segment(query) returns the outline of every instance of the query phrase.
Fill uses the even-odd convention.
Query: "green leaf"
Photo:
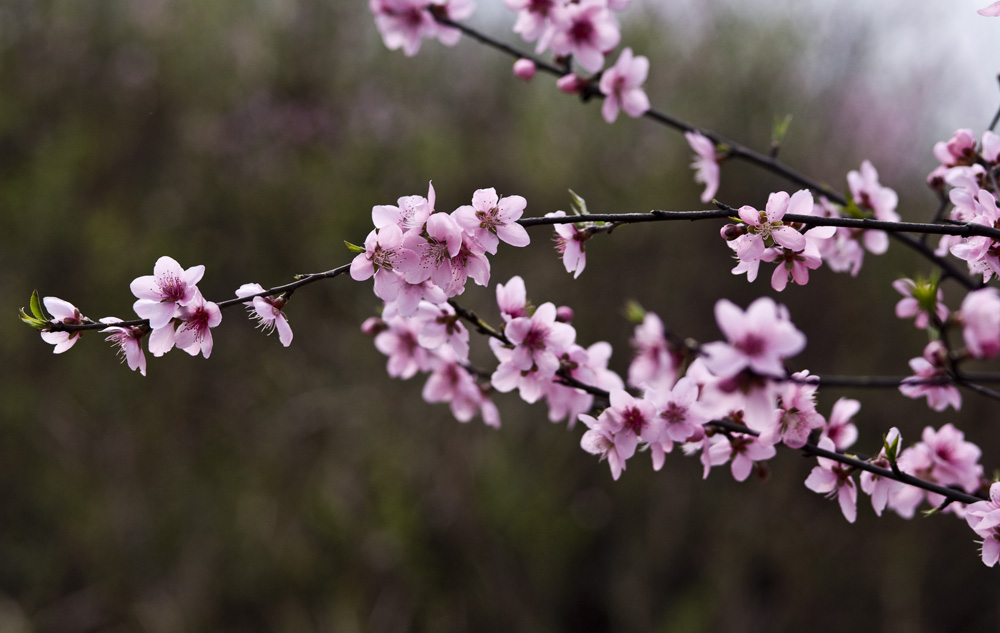
[[[37,290],[34,290],[30,299],[30,309],[35,318],[43,321],[47,321],[47,318],[42,308],[42,305]]]
[[[572,190],[570,188],[569,192],[571,196],[573,204],[572,208],[574,215],[587,215],[588,212],[586,203],[584,199]]]
[[[351,243],[345,240],[344,242],[347,247],[351,252],[358,253],[362,253],[367,252],[365,248]]]
[[[772,131],[772,143],[779,146],[783,141],[792,120],[792,115],[787,114],[782,117],[775,116]]]
[[[646,313],[645,309],[637,302],[633,300],[629,300],[626,304],[625,309],[625,315],[628,321],[637,325],[642,323],[645,317]]]
[[[47,328],[48,324],[48,321],[31,316],[26,313],[23,308],[19,308],[19,317],[23,322],[32,327],[39,330],[43,330]]]

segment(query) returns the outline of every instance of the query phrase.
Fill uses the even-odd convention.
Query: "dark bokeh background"
[[[342,278],[298,292],[288,308],[296,339],[288,350],[256,331],[238,311],[227,311],[210,361],[177,353],[150,361],[148,378],[128,371],[95,333],[58,358],[14,316],[33,290],[72,301],[91,317],[132,315],[128,283],[167,253],[185,265],[206,264],[203,292],[220,301],[246,281],[272,285],[350,261],[342,240],[360,243],[370,228],[370,207],[436,186],[439,209],[455,208],[483,186],[526,196],[532,216],[567,207],[571,187],[597,212],[700,208],[683,137],[644,120],[604,124],[596,107],[559,94],[546,76],[527,84],[512,79],[509,59],[464,40],[454,51],[428,41],[415,59],[384,50],[364,3],[321,0],[111,1],[6,0],[0,7],[0,294],[5,318],[0,326],[0,630],[77,632],[268,631],[601,631],[994,630],[1000,612],[998,572],[981,566],[971,530],[953,517],[876,519],[862,497],[857,525],[847,525],[835,505],[803,487],[812,462],[786,450],[768,466],[770,477],[738,484],[721,468],[703,483],[698,461],[673,455],[659,474],[639,455],[619,482],[578,446],[580,432],[547,423],[544,410],[498,395],[503,429],[457,423],[445,407],[421,402],[422,380],[395,381],[359,325],[377,306],[369,285]],[[850,12],[767,14],[681,4],[676,12],[638,2],[626,15],[625,40],[652,63],[648,90],[656,107],[765,149],[774,115],[795,115],[782,157],[840,189],[846,172],[870,157],[897,192],[905,219],[928,218],[935,204],[922,179],[933,166],[930,145],[963,125],[980,131],[996,104],[981,103],[962,111],[976,120],[941,120],[988,75],[943,55],[935,66],[887,65],[884,38],[917,39],[935,28],[898,15],[894,27]],[[493,261],[494,283],[522,273],[532,298],[574,306],[580,343],[607,340],[615,344],[614,368],[626,371],[630,331],[620,307],[635,298],[678,331],[705,341],[718,338],[711,307],[724,295],[744,305],[770,288],[730,276],[731,260],[714,224],[624,227],[590,244],[586,274],[574,282],[554,256],[546,229],[524,251],[504,247]],[[781,296],[811,344],[794,362],[817,373],[900,374],[923,347],[923,335],[893,318],[892,279],[927,268],[898,245],[854,279],[824,270]],[[876,452],[880,435],[893,423],[912,441],[924,426],[956,422],[984,449],[987,472],[998,466],[996,409],[968,394],[962,413],[937,414],[894,393],[828,391],[819,396],[824,414],[841,394],[862,399],[860,451]],[[768,192],[789,186],[746,165],[726,164],[720,199],[762,206]],[[510,13],[485,5],[473,23],[513,40]],[[471,286],[461,301],[496,321],[492,290]],[[969,36],[941,29],[941,51]]]

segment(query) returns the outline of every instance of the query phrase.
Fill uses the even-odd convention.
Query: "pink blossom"
[[[838,451],[844,451],[854,444],[858,436],[858,431],[852,420],[860,409],[861,405],[857,400],[841,397],[835,402],[826,425],[822,432],[821,437],[830,437]]]
[[[748,232],[733,240],[737,256],[744,261],[760,259],[769,240],[791,251],[801,251],[806,245],[805,237],[799,232],[781,221],[787,211],[796,214],[810,214],[813,206],[812,195],[806,190],[802,190],[791,196],[785,192],[771,193],[764,212],[749,206],[742,206],[738,212],[741,219],[746,223]]]
[[[977,13],[983,16],[990,17],[996,17],[1000,16],[1000,0],[986,7],[977,11]],[[984,563],[986,558],[985,546],[984,549]]]
[[[695,153],[694,162],[690,165],[695,171],[695,181],[706,186],[700,198],[702,203],[711,202],[718,190],[720,179],[720,169],[714,143],[697,131],[685,132],[685,138]]]
[[[513,66],[513,74],[524,81],[530,81],[535,76],[536,70],[536,66],[534,62],[528,59],[523,58],[516,60]]]
[[[117,326],[112,324],[123,322],[115,317],[105,317],[99,321],[110,325],[101,332],[110,334],[106,337],[107,341],[118,347],[118,353],[133,371],[138,370],[144,377],[146,374],[146,360],[141,345],[141,339],[149,331],[140,326]]]
[[[462,365],[458,358],[448,348],[444,348],[431,358],[431,373],[422,391],[422,396],[427,403],[447,402],[453,415],[461,422],[469,422],[477,413],[482,416],[484,423],[498,429],[500,424],[499,413],[495,406],[484,393],[474,378]]]
[[[452,21],[460,21],[469,18],[474,12],[476,7],[473,0],[431,0],[431,5],[446,18]],[[435,29],[432,34],[438,41],[447,46],[453,46],[457,44],[461,36],[461,31],[457,28],[435,22]]]
[[[607,9],[606,0],[582,0],[578,3],[558,6],[551,10],[550,15],[554,29],[551,44],[552,50],[558,55],[573,55],[582,68],[592,73],[599,71],[603,67],[605,53],[615,48],[620,40],[619,25],[612,13]]]
[[[607,457],[611,464],[613,476],[617,479],[615,462],[620,463],[618,474],[623,470],[625,461],[633,456],[640,441],[655,442],[663,433],[662,424],[657,418],[652,404],[645,400],[635,398],[623,390],[613,390],[610,395],[610,407],[604,410],[596,420],[588,415],[580,415],[579,419],[585,423],[590,430],[584,436],[581,446],[589,452]],[[612,454],[615,461],[611,462]]]
[[[984,564],[990,567],[995,566],[1000,559],[1000,482],[994,482],[990,488],[990,499],[967,505],[965,518],[968,524],[979,536],[983,538],[981,550],[982,560]],[[1000,1],[996,5],[999,16],[1000,14]]]
[[[882,512],[886,507],[893,495],[897,494],[900,489],[908,486],[896,480],[882,476],[865,470],[860,476],[860,484],[862,491],[870,496],[873,509],[877,516],[881,516]],[[892,467],[887,455],[885,444],[892,445],[897,442],[897,455],[900,436],[897,427],[892,427],[887,434],[883,446],[878,455],[871,463],[876,466],[887,469]]]
[[[244,303],[248,308],[252,317],[258,319],[258,326],[268,334],[277,329],[279,336],[279,340],[283,346],[288,347],[292,340],[293,334],[283,309],[286,300],[283,294],[278,296],[256,296],[249,302]],[[264,292],[264,288],[256,283],[248,283],[241,286],[236,292],[237,297],[245,297]]]
[[[399,317],[394,317],[386,320],[387,329],[378,334],[375,338],[375,346],[382,353],[389,357],[387,364],[387,371],[390,376],[403,379],[409,379],[419,371],[428,371],[431,367],[432,354],[419,344],[419,333],[416,329],[414,324],[407,319]]]
[[[981,448],[964,440],[964,434],[949,423],[934,431],[932,427],[925,427],[920,442],[914,445],[914,450],[925,456],[930,466],[930,473],[933,480],[942,485],[949,486],[956,485],[971,493],[979,488],[984,468],[978,463],[981,456]]]
[[[72,304],[56,297],[44,297],[43,302],[46,309],[53,318],[54,322],[62,323],[68,325],[78,325],[84,323],[84,318],[81,312]],[[44,342],[55,346],[52,353],[59,354],[70,349],[82,337],[83,331],[72,332],[62,331],[42,331],[40,335]]]
[[[178,347],[194,357],[200,352],[206,360],[210,356],[213,346],[211,329],[219,325],[222,319],[221,311],[216,303],[205,300],[200,292],[196,292],[194,299],[181,308],[178,314],[181,323],[177,328],[174,337],[174,344]]]
[[[628,457],[621,454],[622,449],[615,443],[615,433],[611,431],[605,423],[587,415],[580,415],[579,419],[590,429],[581,437],[581,448],[590,453],[600,456],[601,461],[607,460],[614,480],[618,479],[625,468],[625,463]],[[631,452],[634,453],[634,446]]]
[[[420,325],[418,336],[418,341],[421,346],[430,350],[435,350],[446,344],[454,353],[455,358],[460,362],[468,362],[470,334],[450,304],[444,303],[437,305],[422,301],[414,318]]]
[[[986,287],[967,294],[962,303],[961,310],[961,320],[963,328],[963,338],[968,352],[975,358],[992,358],[1000,354],[1000,293],[995,287]]]
[[[397,206],[389,205],[377,205],[372,208],[372,218],[375,228],[380,229],[392,224],[399,227],[403,233],[421,228],[434,210],[435,200],[435,191],[431,182],[429,183],[428,194],[426,198],[418,195],[413,195],[401,197],[397,200]]]
[[[154,267],[154,275],[138,277],[130,285],[131,290],[138,299],[134,304],[134,309],[139,318],[148,319],[153,330],[166,326],[175,315],[178,308],[192,301],[198,292],[196,285],[201,279],[206,268],[201,264],[184,270],[177,261],[167,256],[163,256],[158,259]]]
[[[514,352],[510,361],[513,367],[522,371],[530,370],[534,365],[542,375],[552,377],[559,368],[558,355],[568,350],[575,340],[575,330],[568,324],[556,322],[556,307],[550,302],[546,302],[537,308],[532,316],[512,319],[506,326],[504,332],[514,346]]]
[[[990,130],[984,132],[982,139],[982,147],[981,154],[984,160],[992,164],[997,164],[1000,160],[1000,135]]]
[[[635,328],[631,343],[635,351],[635,356],[629,367],[627,382],[637,388],[661,390],[672,388],[677,380],[678,371],[682,360],[679,354],[671,347],[666,338],[663,323],[655,313],[646,312],[641,324]]]
[[[562,367],[568,376],[585,384],[609,391],[623,388],[624,384],[619,376],[607,368],[612,352],[612,346],[605,342],[598,342],[585,349],[575,344],[560,358]],[[579,415],[592,409],[594,397],[585,391],[550,381],[546,387],[546,398],[549,408],[549,419],[553,422],[568,418],[570,429],[574,426]]]
[[[427,9],[431,0],[369,0],[370,9],[374,15],[376,24],[386,47],[391,50],[402,48],[405,55],[412,56],[418,52],[422,38],[434,35],[438,26]]]
[[[506,285],[502,284],[497,284],[496,294],[498,306],[501,312],[501,315],[505,322],[510,322],[513,318],[525,317],[529,316],[528,305],[526,294],[526,288],[523,279],[519,276],[515,276],[510,279]]]
[[[801,251],[792,251],[784,249],[772,248],[765,249],[759,260],[778,264],[772,273],[771,286],[775,291],[780,292],[784,290],[790,278],[796,285],[806,285],[809,280],[809,270],[818,269],[822,264],[822,258],[817,248],[811,240],[807,239],[805,246]]]
[[[816,411],[814,395],[818,385],[808,383],[808,371],[800,371],[791,376],[796,380],[786,382],[779,390],[781,405],[773,418],[774,422],[769,427],[761,429],[759,440],[764,445],[772,445],[780,441],[791,448],[800,448],[805,445],[812,430],[823,427],[825,423],[824,417]]]
[[[968,165],[974,162],[976,154],[975,149],[976,142],[971,129],[958,129],[948,142],[939,142],[934,145],[933,152],[935,156],[943,166],[948,167],[959,165]]]
[[[703,425],[711,419],[702,410],[698,402],[698,386],[692,378],[684,377],[677,381],[671,390],[664,389],[647,391],[645,398],[656,408],[656,414],[662,421],[662,434],[660,438],[652,438],[652,441],[667,439],[682,443],[698,433]]]
[[[438,287],[447,290],[451,288],[456,276],[456,268],[461,266],[457,258],[462,247],[464,236],[461,228],[452,216],[442,213],[433,213],[427,219],[424,231],[422,235],[413,230],[403,237],[402,247],[417,254],[417,264],[404,275],[407,282],[413,284],[430,280]]]
[[[456,221],[475,241],[479,242],[488,253],[495,254],[500,240],[517,247],[526,246],[530,240],[526,229],[515,222],[522,216],[526,206],[526,200],[521,196],[517,195],[499,198],[494,188],[478,190],[474,193],[471,206],[465,205],[455,210],[452,215]]]
[[[393,273],[397,269],[405,275],[420,275],[422,271],[418,268],[419,258],[413,251],[403,247],[403,233],[397,225],[391,224],[377,231],[373,230],[365,240],[365,252],[357,255],[352,261],[350,271],[351,277],[357,281],[363,281],[374,276],[375,280],[374,289],[377,296],[385,301],[391,301],[395,299],[404,280]],[[423,281],[415,278],[414,283]]]
[[[972,236],[952,246],[950,250],[953,255],[968,262],[970,271],[974,273],[982,273],[984,283],[988,281],[995,275],[1000,276],[1000,248],[993,239],[985,236]],[[972,199],[974,217],[969,220],[974,223],[995,228],[1000,227],[1000,209],[997,204],[997,200],[992,193],[985,189],[980,189],[976,198]]]
[[[818,457],[819,465],[813,468],[805,483],[807,487],[817,493],[826,494],[830,497],[837,496],[843,515],[850,523],[854,523],[856,519],[857,488],[854,481],[851,477],[851,468],[833,459]],[[833,443],[829,438],[822,438],[819,443],[819,447],[831,451],[835,450]]]
[[[586,265],[585,243],[590,237],[590,233],[574,224],[555,224],[554,228],[556,235],[554,239],[556,243],[556,249],[562,256],[563,263],[566,271],[574,274],[574,278],[578,278],[583,271]],[[552,213],[548,213],[545,217],[565,217],[565,212],[560,210]]]
[[[539,40],[537,52],[540,52],[546,48],[551,37],[551,23],[549,18],[551,13],[556,7],[561,5],[561,0],[504,0],[507,7],[518,12],[517,20],[513,29],[515,33],[520,34],[525,41],[532,41]]]
[[[604,71],[600,79],[599,88],[606,98],[602,106],[602,115],[609,124],[615,121],[621,108],[630,116],[638,117],[650,109],[649,99],[641,87],[647,78],[649,66],[648,58],[641,56],[634,57],[631,48],[624,48],[614,66]]]
[[[763,297],[754,301],[745,312],[726,299],[719,300],[715,307],[715,315],[719,326],[729,341],[705,344],[702,348],[706,355],[705,364],[712,373],[720,377],[732,377],[744,369],[749,369],[758,374],[779,377],[784,376],[783,358],[798,354],[805,347],[806,337],[790,322],[786,307],[777,304],[769,298]]]
[[[898,203],[898,196],[895,191],[880,184],[878,173],[870,161],[866,160],[862,163],[860,172],[852,171],[847,174],[847,178],[852,197],[858,208],[870,210],[878,220],[896,222],[901,219],[895,210]],[[866,248],[874,254],[882,254],[888,249],[888,238],[885,232],[879,231],[864,231],[863,240]]]
[[[940,341],[932,341],[926,346],[922,357],[910,359],[909,364],[915,375],[904,379],[898,390],[904,395],[911,398],[927,397],[927,405],[936,411],[942,411],[950,405],[957,411],[961,408],[961,396],[958,390],[954,385],[948,384],[948,375],[946,367],[947,359],[947,351]]]

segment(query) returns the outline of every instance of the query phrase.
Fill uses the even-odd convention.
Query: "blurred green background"
[[[72,301],[89,316],[132,318],[129,282],[167,253],[185,265],[206,264],[203,293],[219,301],[248,281],[270,286],[350,261],[342,240],[360,243],[370,228],[370,208],[436,186],[439,211],[463,205],[482,186],[527,197],[529,216],[568,208],[571,187],[597,212],[701,208],[683,137],[644,120],[604,124],[598,109],[557,92],[547,76],[526,84],[511,77],[510,60],[465,39],[453,50],[429,40],[415,59],[385,50],[364,2],[321,0],[5,0],[0,6],[0,298],[0,385],[0,632],[344,631],[994,631],[1000,614],[1000,576],[980,563],[973,533],[955,517],[877,519],[862,497],[857,525],[846,524],[836,506],[802,485],[814,462],[787,450],[767,466],[771,476],[739,484],[720,468],[703,482],[698,461],[675,454],[659,474],[639,455],[619,482],[579,446],[580,430],[547,423],[544,409],[498,394],[503,429],[456,423],[445,406],[421,402],[422,379],[395,381],[359,325],[378,306],[369,286],[341,278],[300,291],[287,308],[296,341],[286,350],[234,310],[227,311],[210,361],[175,352],[149,362],[148,378],[129,371],[95,332],[58,357],[14,316],[33,290]],[[861,14],[856,3],[637,2],[624,16],[624,41],[652,61],[647,89],[656,107],[759,148],[766,148],[774,116],[795,116],[781,157],[841,190],[846,172],[870,157],[900,197],[904,219],[926,220],[936,206],[922,179],[935,164],[929,148],[961,126],[981,131],[996,107],[997,41],[970,6],[922,9],[895,2]],[[719,337],[711,313],[719,296],[745,304],[771,288],[730,275],[731,254],[708,223],[620,229],[589,244],[588,270],[574,282],[552,252],[549,230],[534,230],[527,249],[502,248],[493,261],[493,285],[521,273],[532,299],[573,306],[579,342],[611,341],[614,369],[627,371],[630,330],[620,308],[634,298],[678,331],[706,342]],[[793,363],[814,373],[903,374],[924,345],[923,334],[894,319],[891,280],[928,269],[898,245],[882,258],[868,258],[859,279],[818,270],[811,285],[780,295],[811,344]],[[862,399],[860,450],[872,453],[891,424],[913,442],[924,426],[956,422],[983,448],[987,473],[999,466],[997,409],[967,393],[962,413],[936,414],[896,393],[829,391],[819,395],[824,415],[842,394]],[[769,192],[789,185],[745,165],[725,164],[720,200],[762,206]],[[513,42],[512,15],[498,3],[483,0],[471,23]],[[492,290],[470,285],[461,302],[497,322]],[[484,340],[473,358],[489,362]]]

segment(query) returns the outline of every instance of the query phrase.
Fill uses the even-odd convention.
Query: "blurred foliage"
[[[569,187],[585,197],[592,212],[700,208],[683,137],[643,120],[604,125],[594,104],[582,106],[540,77],[528,85],[512,79],[509,60],[465,40],[453,51],[427,41],[416,59],[385,51],[363,3],[316,0],[97,0],[5,0],[0,7],[0,290],[7,319],[0,323],[0,499],[0,630],[77,632],[268,631],[598,631],[995,630],[1000,580],[980,563],[968,527],[950,516],[925,520],[875,519],[862,498],[858,525],[846,525],[835,506],[801,485],[812,464],[787,451],[768,466],[768,482],[736,483],[721,469],[703,483],[698,461],[674,455],[657,474],[639,456],[619,483],[578,446],[580,432],[547,423],[543,409],[498,396],[504,429],[456,424],[445,407],[421,402],[419,378],[405,384],[386,377],[381,356],[357,327],[377,306],[369,286],[342,278],[298,292],[288,308],[296,339],[289,350],[260,335],[238,312],[228,311],[210,362],[177,353],[150,362],[148,378],[126,370],[94,332],[59,358],[14,316],[33,290],[73,302],[92,318],[131,315],[128,283],[166,253],[188,266],[203,262],[205,296],[220,300],[250,280],[269,286],[349,261],[342,240],[361,243],[370,226],[369,208],[436,186],[439,210],[467,203],[475,189],[490,186],[528,198],[530,215],[569,207]],[[931,165],[928,106],[914,96],[934,90],[934,73],[922,68],[894,103],[874,103],[871,81],[858,74],[877,24],[839,33],[839,51],[816,64],[810,32],[788,19],[764,22],[722,10],[667,16],[638,2],[625,21],[628,44],[652,60],[649,93],[657,107],[765,149],[775,115],[795,114],[781,156],[841,188],[846,171],[872,157],[887,183],[920,183]],[[770,289],[729,275],[729,254],[712,225],[623,227],[590,243],[587,272],[575,283],[560,267],[542,230],[523,253],[504,248],[492,263],[495,282],[524,274],[531,297],[574,306],[580,342],[609,340],[617,350],[612,365],[624,373],[629,357],[625,301],[636,298],[678,331],[705,341],[718,337],[710,311],[720,295],[745,303]],[[855,279],[819,270],[810,288],[791,288],[781,297],[811,344],[795,363],[816,373],[901,373],[922,348],[921,334],[895,322],[890,281],[925,268],[897,247]],[[956,420],[996,460],[996,415],[969,395],[962,415],[938,415],[893,393],[862,393],[862,450],[876,452],[881,432],[894,423],[912,440],[924,425]],[[762,205],[769,191],[788,186],[745,165],[726,164],[720,200]],[[904,218],[928,217],[935,202],[921,187],[898,187]],[[470,286],[462,303],[496,319],[492,291]],[[484,11],[473,23],[502,34],[511,24]],[[824,413],[841,393],[821,394]]]

